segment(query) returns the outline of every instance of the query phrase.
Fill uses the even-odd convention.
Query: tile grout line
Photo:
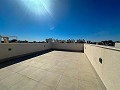
[[[20,73],[19,72],[23,71],[21,70],[17,72],[10,70],[11,71],[17,74],[30,79],[36,82],[39,82],[27,76]],[[26,66],[25,70],[27,68]],[[29,64],[28,66],[30,66]],[[31,67],[32,67],[32,66],[31,65]],[[8,70],[9,70],[9,69],[8,68]],[[36,71],[37,71],[37,70],[36,69]]]
[[[17,73],[21,71],[23,70],[17,71],[17,72],[7,68],[6,69],[15,73]],[[26,65],[29,67],[31,65]],[[23,68],[26,69],[28,67]]]
[[[8,89],[10,89],[11,87],[22,81],[24,78],[17,82],[11,86]],[[26,77],[25,75],[22,75],[16,72],[13,72],[26,78],[28,78],[28,77]],[[37,82],[37,81],[33,80],[34,81]],[[30,79],[30,78],[29,78]],[[32,79],[31,80],[32,80]]]
[[[63,76],[64,72],[63,72],[59,80],[57,86],[56,84],[55,90],[56,90]]]

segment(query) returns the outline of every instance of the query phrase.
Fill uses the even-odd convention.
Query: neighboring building
[[[74,39],[71,39],[67,40],[67,43],[75,43],[75,40]]]
[[[115,47],[120,49],[120,43],[115,43]]]
[[[66,40],[63,40],[53,39],[53,42],[60,43],[66,43]]]
[[[115,46],[115,42],[111,41],[113,40],[109,40],[107,41],[100,41],[104,44],[102,45],[109,46]]]
[[[5,36],[4,38],[3,36],[4,43],[9,43],[9,37]]]
[[[76,43],[85,43],[85,40],[84,39],[80,40],[82,39],[78,39]]]
[[[66,40],[62,40],[62,43],[66,43]]]
[[[87,41],[88,45],[89,44],[93,43],[91,41]]]
[[[13,39],[8,42],[12,43],[18,43],[17,39]]]
[[[54,39],[50,38],[45,40],[47,41],[45,42],[50,43],[54,41],[52,40]]]
[[[54,42],[58,42],[58,39],[54,39]]]
[[[18,37],[14,36],[1,36],[0,34],[0,42],[1,44],[3,38],[3,43],[9,43],[9,38],[16,38],[16,39],[13,39],[13,41],[17,40],[17,38]]]
[[[111,41],[113,40],[107,40],[109,41],[105,40],[107,41],[96,42],[97,45],[101,45],[108,46],[115,46],[115,42]]]
[[[96,45],[104,45],[104,43],[102,42],[96,42]]]

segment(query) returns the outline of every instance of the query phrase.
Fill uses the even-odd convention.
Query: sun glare
[[[23,4],[24,6],[25,4],[25,6],[29,12],[31,12],[36,15],[39,16],[43,15],[47,15],[47,14],[51,16],[52,14],[51,13],[51,9],[50,11],[51,7],[51,0],[21,0]]]

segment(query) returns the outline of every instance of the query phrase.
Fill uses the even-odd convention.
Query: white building
[[[50,38],[45,40],[47,41],[45,42],[50,43],[54,41],[52,40],[54,39]]]
[[[115,47],[117,48],[120,48],[120,43],[115,43]]]

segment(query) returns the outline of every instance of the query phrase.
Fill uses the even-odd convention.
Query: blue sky
[[[46,6],[47,7],[46,11],[50,10],[51,11],[47,14],[43,12],[42,8],[39,8],[38,12],[42,13],[44,14],[40,15],[36,14],[37,12],[32,12],[33,6],[29,5],[30,9],[29,7],[28,9],[27,4],[22,3],[26,0],[22,1],[23,0],[0,0],[0,35],[7,35],[18,36],[18,39],[24,40],[35,41],[33,40],[39,41],[43,40],[47,38],[64,39],[82,39],[95,41],[106,40],[120,40],[120,1],[118,0],[47,0],[50,2],[46,2],[45,1],[46,5],[51,5],[50,7]],[[40,1],[38,0],[33,0],[36,1]]]

